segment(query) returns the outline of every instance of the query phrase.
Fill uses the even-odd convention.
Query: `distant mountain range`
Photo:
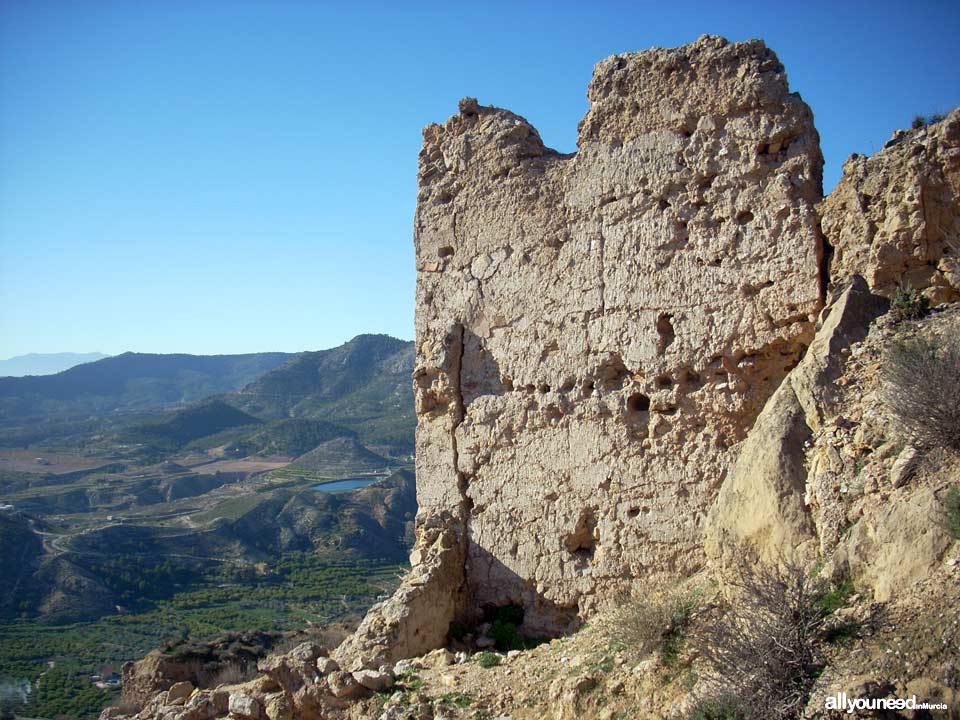
[[[17,377],[32,375],[48,375],[58,373],[78,365],[93,362],[110,356],[97,352],[91,353],[31,353],[0,360],[0,377],[12,376]]]
[[[264,353],[233,355],[202,356],[182,354],[148,354],[127,352],[123,354],[76,366],[53,375],[20,377],[0,377],[0,415],[6,420],[65,418],[107,414],[119,410],[141,410],[192,401],[238,389],[293,357],[290,353]]]
[[[24,427],[39,440],[53,431],[63,434],[58,423],[83,421],[85,430],[102,434],[106,422],[128,442],[142,443],[163,452],[193,444],[214,446],[232,443],[237,452],[272,452],[297,455],[333,438],[358,438],[363,444],[389,446],[393,452],[412,452],[415,421],[411,381],[414,359],[413,343],[382,335],[360,335],[337,348],[313,352],[206,356],[128,353],[77,366],[50,376],[0,377],[0,423],[15,440],[3,444],[20,443],[13,428]]]

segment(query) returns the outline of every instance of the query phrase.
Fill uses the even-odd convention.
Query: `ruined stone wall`
[[[702,524],[728,468],[731,446],[742,440],[764,403],[809,343],[822,296],[821,243],[815,203],[820,200],[822,160],[810,110],[788,87],[783,67],[761,41],[731,43],[705,36],[689,46],[613,56],[598,64],[588,92],[591,107],[581,123],[577,154],[563,155],[545,147],[534,127],[515,114],[464,99],[456,116],[424,130],[415,231],[417,262],[417,481],[422,514],[454,510],[465,530],[464,613],[489,605],[523,604],[530,632],[557,631],[648,578],[694,572],[704,564]]]

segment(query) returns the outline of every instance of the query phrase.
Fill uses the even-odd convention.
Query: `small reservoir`
[[[358,489],[369,485],[378,480],[382,479],[382,476],[369,476],[363,477],[346,478],[338,480],[316,484],[312,489],[322,492],[334,493]]]

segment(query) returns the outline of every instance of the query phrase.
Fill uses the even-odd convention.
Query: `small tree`
[[[910,337],[892,342],[887,351],[882,375],[884,380],[883,397],[886,406],[895,423],[895,429],[902,439],[918,447],[942,447],[960,451],[960,338],[952,334],[945,338],[932,338]]]

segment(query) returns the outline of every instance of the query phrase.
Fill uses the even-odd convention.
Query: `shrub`
[[[842,645],[848,645],[854,638],[858,636],[862,628],[861,623],[855,620],[846,620],[829,627],[826,631],[824,637],[825,641],[831,644]]]
[[[676,661],[683,643],[690,620],[698,606],[698,599],[696,593],[673,591],[656,598],[626,603],[614,618],[617,625],[618,639],[641,657],[656,650],[660,652],[662,661],[668,665]]]
[[[828,615],[845,606],[846,602],[854,593],[854,588],[852,583],[849,579],[845,579],[833,587],[828,587],[824,584],[821,589],[819,594],[815,599],[816,606],[822,611],[824,615]]]
[[[929,300],[915,289],[900,287],[891,302],[890,309],[895,321],[911,319],[918,319],[924,316],[929,308]]]
[[[508,622],[503,622],[498,620],[493,623],[490,635],[494,641],[496,649],[502,652],[513,650],[521,650],[525,648],[526,644],[524,639],[519,632],[515,624]]]
[[[489,651],[484,651],[476,655],[476,661],[481,667],[489,669],[500,664],[502,659],[499,654]]]
[[[731,695],[722,695],[703,699],[696,703],[686,716],[686,720],[746,720],[748,714],[740,699]]]
[[[929,116],[919,115],[915,115],[911,125],[912,129],[918,129],[938,123],[945,119],[944,114],[936,113]]]
[[[468,628],[459,622],[454,621],[450,623],[447,636],[449,641],[461,642],[469,632]]]
[[[884,386],[883,399],[894,420],[897,431],[905,441],[919,447],[943,447],[960,451],[960,338],[952,335],[945,339],[934,339],[911,337],[895,341],[887,350],[883,371]]]
[[[440,698],[440,703],[443,704],[450,705],[457,708],[465,709],[471,706],[473,702],[473,698],[469,694],[458,691],[454,691],[443,694]]]
[[[257,674],[256,664],[245,664],[237,662],[228,662],[218,667],[214,670],[210,672],[208,677],[204,677],[198,678],[198,684],[202,687],[211,688],[215,688],[221,685],[227,685],[238,684],[253,679]]]
[[[954,486],[947,491],[943,505],[943,525],[948,534],[955,539],[960,539],[960,487]]]
[[[801,717],[812,687],[824,664],[821,652],[824,624],[829,612],[823,607],[823,598],[827,595],[825,582],[797,565],[788,564],[783,568],[742,568],[740,581],[736,583],[739,599],[726,613],[703,644],[702,651],[709,665],[706,678],[715,691],[713,703],[724,703],[707,707],[716,714],[699,716],[705,718],[755,717],[788,719]]]

